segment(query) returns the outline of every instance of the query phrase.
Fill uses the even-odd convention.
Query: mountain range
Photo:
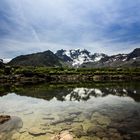
[[[92,54],[92,53],[85,49],[81,49],[63,50],[64,49],[59,50],[55,53],[51,52],[50,50],[43,52],[36,53],[32,54],[24,55],[19,56],[13,59],[8,63],[9,65],[24,66],[40,66],[59,67],[65,66],[72,67],[86,67],[90,68],[113,67],[140,67],[140,48],[137,48],[128,54],[120,54],[108,56],[108,55],[101,53],[96,53]]]

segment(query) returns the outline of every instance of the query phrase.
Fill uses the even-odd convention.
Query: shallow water
[[[75,140],[129,140],[129,139],[136,140],[140,139],[140,87],[138,83],[130,83],[126,84],[106,84],[74,85],[40,85],[36,86],[12,87],[1,87],[0,98],[0,114],[7,114],[14,117],[10,121],[0,126],[0,139],[5,140],[49,140],[55,135],[61,132],[66,130],[70,132],[73,136]]]

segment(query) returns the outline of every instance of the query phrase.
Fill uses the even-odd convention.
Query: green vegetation
[[[80,75],[85,74],[90,74],[88,75],[92,74],[93,76],[93,74],[98,75],[117,75],[121,74],[126,75],[139,75],[140,73],[140,68],[70,68],[64,67],[66,68],[60,67],[33,67],[29,66],[23,67],[24,66],[20,67],[13,67],[7,66],[5,67],[0,69],[0,75],[2,75],[7,74],[5,75],[12,74],[22,74],[27,75],[44,74],[52,75],[55,74],[82,74]]]
[[[123,74],[130,75],[139,75],[140,73],[140,68],[65,68],[59,67],[61,68],[57,67],[55,68],[54,66],[53,68],[47,67],[20,67],[16,68],[12,68],[14,69],[14,74],[24,74],[28,73],[37,74],[88,74],[105,75]]]
[[[25,84],[31,84],[46,83],[44,82],[51,83],[78,83],[97,82],[103,82],[112,81],[116,82],[125,81],[132,81],[130,80],[139,81],[140,79],[140,68],[82,68],[54,67],[38,67],[20,66],[6,66],[2,68],[0,68],[0,83],[3,84],[20,84],[24,85]]]

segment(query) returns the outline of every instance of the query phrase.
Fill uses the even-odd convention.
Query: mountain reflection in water
[[[20,121],[16,121],[17,128],[10,129],[9,132],[1,130],[6,130],[13,127],[9,126],[1,125],[0,129],[0,139],[5,140],[50,140],[54,135],[59,133],[63,130],[67,130],[74,136],[75,140],[92,140],[96,139],[101,140],[105,139],[110,140],[140,140],[140,88],[139,83],[93,83],[95,84],[73,85],[49,85],[45,84],[32,86],[25,86],[21,87],[11,86],[0,86],[0,114],[6,114],[11,116],[15,116],[21,119]],[[14,121],[9,124],[14,124]]]
[[[85,87],[80,87],[82,86],[76,87],[76,85],[45,85],[47,84],[32,86],[20,87],[16,87],[11,89],[10,87],[6,87],[2,90],[5,90],[1,93],[0,94],[1,96],[9,93],[10,92],[15,92],[17,95],[34,97],[37,98],[41,98],[49,101],[55,98],[58,100],[63,101],[86,101],[93,97],[97,97],[96,98],[100,97],[104,97],[109,95],[113,95],[123,97],[130,97],[135,100],[135,101],[140,102],[140,93],[139,84],[137,83],[129,83],[125,84],[107,84],[89,85]]]

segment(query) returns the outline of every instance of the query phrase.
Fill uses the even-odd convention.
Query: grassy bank
[[[5,66],[0,69],[0,83],[25,83],[37,83],[44,82],[63,83],[74,83],[85,82],[104,81],[121,81],[140,80],[140,68],[89,68],[91,69],[85,68],[70,68],[52,67],[54,68],[48,67],[15,67]]]

